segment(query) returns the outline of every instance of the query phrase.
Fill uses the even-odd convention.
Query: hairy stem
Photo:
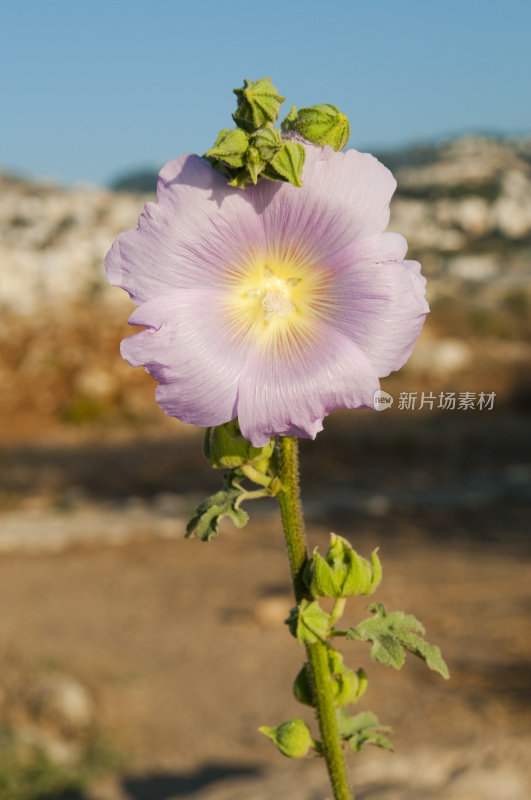
[[[328,662],[328,649],[325,643],[319,641],[306,646],[307,657],[310,670],[317,716],[322,740],[323,754],[326,762],[335,800],[354,800],[349,785],[335,710],[332,691],[332,682]],[[279,437],[280,457],[280,479],[283,487],[278,494],[289,559],[294,591],[297,604],[304,598],[312,599],[302,580],[302,574],[307,558],[307,549],[299,486],[298,443],[296,437]]]

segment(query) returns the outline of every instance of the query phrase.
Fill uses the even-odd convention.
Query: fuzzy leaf
[[[448,669],[437,646],[428,644],[422,637],[425,631],[421,623],[412,615],[407,615],[400,611],[388,613],[383,605],[378,603],[374,603],[368,606],[373,616],[347,631],[347,638],[362,641],[368,641],[372,643],[371,654],[372,659],[386,665],[392,666],[396,669],[400,669],[404,665],[406,650],[424,660],[429,668],[437,672],[444,678],[449,678]]]
[[[394,750],[390,741],[382,734],[391,732],[390,727],[380,725],[379,721],[375,714],[369,711],[358,714],[352,717],[348,713],[345,709],[341,709],[338,713],[338,723],[341,737],[348,742],[350,746],[354,751],[359,752],[365,744],[371,744],[387,750]]]
[[[207,498],[197,507],[195,516],[191,519],[187,526],[186,538],[191,537],[195,535],[203,541],[207,541],[218,535],[218,524],[225,517],[229,517],[239,529],[247,523],[249,516],[244,510],[239,507],[247,492],[239,483],[242,477],[241,473],[237,470],[231,470],[223,479],[224,486],[221,490]]]

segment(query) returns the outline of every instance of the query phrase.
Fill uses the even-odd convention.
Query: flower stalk
[[[322,753],[326,762],[335,800],[354,800],[349,784],[334,703],[327,645],[322,641],[306,645],[307,658],[310,670],[316,710],[322,741]],[[300,603],[303,599],[312,599],[303,581],[303,573],[307,560],[307,549],[299,485],[298,444],[296,437],[279,437],[280,459],[280,471],[279,475],[282,487],[278,494],[296,602]]]

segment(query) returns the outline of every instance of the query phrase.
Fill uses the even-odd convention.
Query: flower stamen
[[[268,323],[275,319],[280,319],[284,320],[290,312],[294,311],[296,307],[291,299],[291,288],[297,285],[302,280],[298,277],[292,277],[286,278],[280,277],[266,264],[263,269],[263,273],[258,286],[246,292],[245,297],[258,301],[263,312],[263,320]]]
[[[265,312],[265,321],[267,322],[276,317],[281,319],[285,319],[289,312],[293,311],[295,307],[291,301],[287,290],[277,289],[268,291],[261,301],[261,305]]]

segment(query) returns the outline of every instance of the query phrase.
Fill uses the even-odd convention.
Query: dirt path
[[[123,449],[95,452],[55,448],[55,484],[39,494],[39,482],[46,484],[45,468],[13,449],[3,457],[19,469],[2,478],[4,485],[18,481],[17,506],[4,510],[3,521],[28,512],[29,497],[63,497],[84,473],[84,495],[70,494],[70,505],[29,509],[40,520],[43,540],[58,524],[73,531],[88,514],[94,530],[109,523],[109,514],[127,508],[129,535],[119,547],[88,536],[54,552],[46,547],[4,553],[0,559],[0,664],[7,683],[15,671],[33,674],[54,670],[75,676],[94,696],[99,724],[128,758],[123,777],[92,788],[93,800],[162,800],[191,797],[203,800],[284,799],[323,800],[327,792],[320,765],[285,762],[256,729],[305,712],[291,696],[290,684],[301,663],[301,651],[283,624],[291,605],[286,558],[276,515],[262,506],[248,528],[237,532],[228,525],[211,545],[181,539],[185,499],[150,491],[160,484],[143,461],[138,468],[123,453],[150,453],[149,443],[131,442]],[[348,645],[350,666],[367,666],[370,687],[360,706],[374,710],[382,722],[394,728],[395,755],[373,751],[350,757],[360,798],[390,800],[528,800],[531,793],[529,751],[531,641],[528,630],[531,607],[527,499],[521,484],[513,480],[524,463],[525,438],[502,447],[508,436],[488,439],[481,452],[457,451],[446,433],[431,431],[432,458],[428,459],[429,441],[413,445],[366,433],[363,475],[350,454],[348,435],[340,452],[336,449],[338,432],[331,430],[325,443],[325,479],[318,492],[315,465],[305,447],[311,544],[326,548],[323,518],[332,512],[333,526],[366,554],[379,544],[386,577],[376,599],[414,614],[426,624],[428,640],[440,645],[451,669],[452,681],[445,682],[411,657],[401,673],[370,663],[365,645]],[[195,475],[187,475],[185,488],[218,481],[198,465]],[[493,475],[506,479],[506,493],[485,499]],[[468,505],[450,486],[477,487]],[[169,450],[162,449],[155,473],[168,468]],[[416,502],[438,490],[439,504]],[[106,464],[108,482],[90,463]],[[112,468],[121,457],[128,479]],[[369,492],[380,470],[379,493]],[[179,461],[189,446],[185,444],[173,459]],[[354,613],[364,615],[362,599]],[[481,440],[481,429],[468,433]]]

